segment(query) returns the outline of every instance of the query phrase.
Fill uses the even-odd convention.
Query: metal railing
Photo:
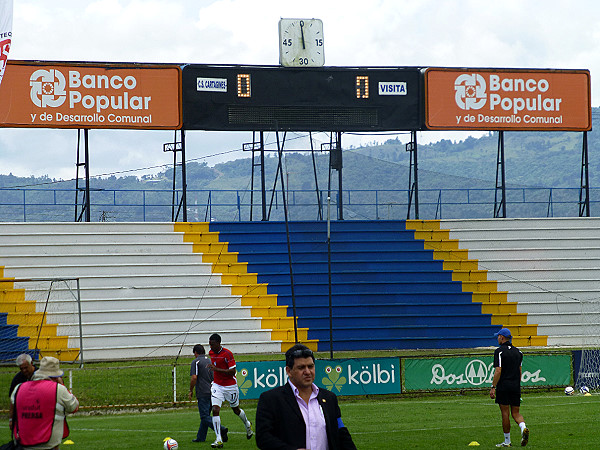
[[[171,221],[173,198],[178,205],[181,194],[179,190],[174,197],[172,190],[146,189],[96,189],[90,193],[91,221],[110,221],[167,222]],[[74,221],[75,189],[0,188],[0,222],[25,222]],[[493,218],[494,200],[494,189],[463,188],[459,189],[420,189],[420,219]],[[506,188],[507,217],[577,217],[579,213],[579,188],[527,188]],[[259,220],[260,202],[254,204],[254,217],[250,219],[250,190],[198,190],[187,189],[188,221],[236,221]],[[406,219],[408,214],[409,190],[350,190],[343,190],[344,219],[383,220]],[[321,190],[319,203],[313,190],[288,190],[286,194],[290,220],[316,220],[319,216],[319,204],[325,209],[327,192]],[[282,192],[276,191],[269,212],[268,220],[283,220]],[[590,188],[591,216],[595,211],[594,205],[600,201],[600,188]],[[336,211],[340,196],[335,191],[331,197],[332,211]],[[321,217],[325,216],[326,211],[321,211]],[[254,199],[261,198],[255,194]]]

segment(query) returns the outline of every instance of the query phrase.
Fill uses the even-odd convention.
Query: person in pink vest
[[[19,384],[15,389],[11,397],[11,407],[10,416],[13,421],[10,425],[13,432],[13,436],[25,449],[48,450],[58,449],[62,439],[68,436],[69,430],[66,421],[66,414],[74,412],[78,409],[79,403],[77,399],[63,384],[63,372],[59,367],[59,360],[53,357],[45,357],[41,360],[39,369],[35,372],[32,380]]]

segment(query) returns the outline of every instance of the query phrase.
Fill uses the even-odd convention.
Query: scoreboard
[[[423,120],[422,81],[422,72],[420,68],[321,67],[313,68],[292,68],[276,66],[224,66],[191,64],[183,67],[182,76],[183,128],[189,130],[251,131],[406,131],[422,129]]]

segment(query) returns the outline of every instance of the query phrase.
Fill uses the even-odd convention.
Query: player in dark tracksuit
[[[494,353],[494,366],[495,370],[490,393],[490,397],[499,405],[502,416],[502,423],[504,435],[504,442],[496,445],[498,447],[511,447],[510,432],[510,414],[521,429],[521,446],[527,445],[529,437],[529,431],[525,424],[523,416],[519,413],[521,392],[520,385],[522,373],[522,364],[523,356],[522,352],[511,343],[512,337],[509,329],[503,328],[493,335],[497,337],[499,346]]]

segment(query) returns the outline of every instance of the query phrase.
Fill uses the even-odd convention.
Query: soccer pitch
[[[341,400],[342,417],[359,449],[466,449],[475,440],[481,448],[492,448],[503,439],[499,408],[487,395],[487,391],[466,394],[441,394],[402,398],[396,397],[348,398]],[[206,443],[192,443],[199,421],[198,411],[189,407],[171,410],[107,415],[76,415],[69,419],[72,445],[61,445],[61,449],[101,450],[114,448],[138,450],[162,449],[163,438],[170,436],[178,441],[180,449],[210,448],[214,435],[210,429]],[[528,448],[549,449],[598,449],[600,441],[597,434],[600,423],[600,395],[567,397],[561,391],[561,392],[524,391],[521,410],[531,434]],[[246,440],[243,424],[227,406],[221,412],[223,424],[229,428],[229,441],[224,448],[237,449],[257,448],[254,440]],[[253,423],[255,418],[256,401],[243,401],[241,405]],[[512,421],[511,432],[513,446],[520,446],[519,427]]]

